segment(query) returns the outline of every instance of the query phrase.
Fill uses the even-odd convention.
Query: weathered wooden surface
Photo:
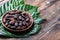
[[[48,20],[46,22],[42,24],[42,28],[39,33],[38,33],[35,35],[31,36],[27,38],[0,38],[0,40],[60,40],[60,21],[59,23],[60,20],[58,20],[60,17],[60,1],[57,2],[50,7],[48,8],[43,12],[41,12],[40,16],[46,18]],[[25,0],[25,3],[33,5],[40,6],[40,3],[42,3],[46,0],[39,1],[41,0]]]

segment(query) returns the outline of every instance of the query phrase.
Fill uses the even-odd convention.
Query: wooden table
[[[42,30],[41,28],[40,32],[35,35],[31,36],[27,38],[0,38],[0,40],[60,40],[60,1],[57,2],[45,10],[46,11],[41,12],[40,16],[46,18],[48,20],[44,23],[40,25],[42,25]],[[25,4],[26,3],[31,5],[40,6],[40,3],[42,3],[46,0],[39,1],[41,0],[25,0]]]

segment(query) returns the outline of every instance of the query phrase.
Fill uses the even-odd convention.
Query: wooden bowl
[[[30,24],[27,28],[20,30],[16,30],[8,28],[4,23],[5,22],[3,22],[5,17],[8,13],[7,11],[2,17],[2,24],[4,27],[5,28],[10,31],[16,32],[20,32],[25,31],[31,28],[33,23],[33,19],[31,15],[27,12],[20,10],[13,10],[9,11],[10,13],[11,11],[15,13],[18,12],[16,11],[23,12],[29,16],[31,24],[30,22]]]

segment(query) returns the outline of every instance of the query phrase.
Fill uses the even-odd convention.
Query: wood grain
[[[45,10],[46,11],[41,12],[40,16],[46,18],[48,20],[44,23],[40,25],[42,25],[42,30],[41,28],[40,32],[35,35],[31,36],[27,38],[0,38],[0,40],[60,40],[60,25],[58,20],[60,17],[60,1],[57,2]],[[41,0],[43,1],[39,0],[38,1],[36,0],[25,0],[25,3],[28,4],[36,6],[40,6],[40,3],[42,3],[46,0]]]

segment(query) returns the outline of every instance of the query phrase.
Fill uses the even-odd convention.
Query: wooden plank
[[[57,3],[54,4],[50,7],[47,9],[45,11],[41,12],[40,16],[46,18],[48,20],[45,23],[42,24],[42,30],[40,30],[40,32],[35,35],[31,36],[27,38],[0,38],[0,40],[60,40],[60,32],[59,31],[60,31],[59,26],[58,27],[56,25],[58,21],[57,19],[59,18],[59,15],[60,15],[60,1],[57,2]],[[25,3],[30,4],[35,6],[40,6],[40,3],[43,3],[46,0],[43,0],[41,1],[41,0],[39,0],[37,1],[37,0],[33,0],[31,1],[31,0],[25,0]],[[35,4],[35,3],[37,3]],[[55,25],[55,26],[54,25]],[[56,26],[56,27],[55,27]]]
[[[40,3],[44,2],[46,0],[25,0],[25,3],[28,4],[35,6],[40,6]]]

